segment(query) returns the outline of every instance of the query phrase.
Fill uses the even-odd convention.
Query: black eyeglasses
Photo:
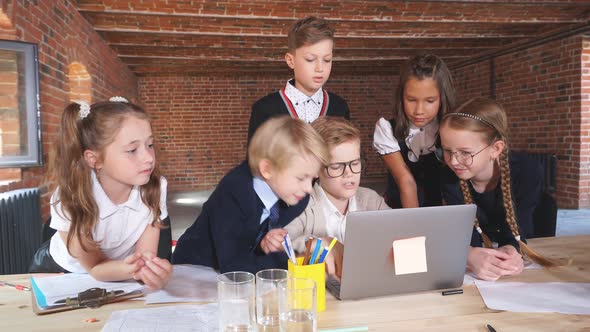
[[[445,149],[441,149],[442,151],[438,150],[436,153],[438,159],[440,160],[441,154],[444,162],[448,164],[452,161],[452,157],[454,156],[458,163],[464,166],[468,167],[472,165],[475,156],[482,152],[489,147],[494,144],[494,141],[479,151],[475,153],[471,153],[466,151],[453,151]]]
[[[332,178],[336,178],[344,175],[347,166],[349,167],[352,173],[357,174],[362,172],[363,166],[363,162],[362,157],[348,162],[342,162],[329,164],[326,168],[327,175]]]

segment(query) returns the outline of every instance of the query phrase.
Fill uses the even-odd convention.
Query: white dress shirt
[[[320,114],[324,100],[323,90],[321,88],[311,96],[306,95],[295,87],[291,82],[293,80],[289,80],[285,87],[285,93],[291,102],[297,115],[300,119],[310,123],[317,119]]]
[[[345,214],[342,214],[329,199],[321,186],[318,186],[319,199],[319,203],[322,207],[327,227],[326,234],[330,237],[336,238],[340,242],[344,243],[346,223],[346,217],[349,211],[357,211],[357,205],[355,196],[351,197],[349,200],[348,208]]]

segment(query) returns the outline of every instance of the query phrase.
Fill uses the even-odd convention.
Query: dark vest
[[[419,205],[420,207],[431,206],[438,206],[442,205],[442,198],[440,184],[440,171],[443,165],[436,157],[434,153],[419,156],[418,162],[410,161],[408,155],[409,149],[404,139],[398,141],[403,159],[410,170],[413,176],[417,186]],[[401,208],[400,190],[390,172],[388,172],[387,179],[387,186],[385,194],[386,201],[391,208]],[[437,139],[436,144],[437,149],[440,148],[440,139]],[[390,120],[392,128],[395,128],[395,120]]]

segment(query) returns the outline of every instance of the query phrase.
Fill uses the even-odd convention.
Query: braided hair
[[[484,98],[474,98],[459,107],[455,112],[446,114],[441,122],[441,127],[446,126],[457,128],[465,129],[482,134],[487,140],[489,145],[495,141],[502,140],[506,144],[504,149],[500,154],[497,162],[500,170],[500,184],[503,203],[506,216],[506,222],[519,245],[520,252],[532,260],[544,266],[556,266],[554,262],[545,258],[534,251],[521,240],[515,211],[510,179],[511,179],[507,142],[508,138],[508,126],[506,113],[501,106],[492,100]],[[460,187],[466,204],[473,204],[473,198],[467,181],[460,179]],[[476,230],[481,236],[484,246],[488,248],[492,248],[492,242],[488,236],[481,230],[477,216],[474,221],[474,226]]]

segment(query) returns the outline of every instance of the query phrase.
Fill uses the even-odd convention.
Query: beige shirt
[[[319,183],[315,183],[313,191],[310,196],[310,200],[307,207],[304,212],[285,227],[293,243],[293,247],[296,252],[301,253],[305,253],[305,239],[311,235],[317,237],[328,237],[328,222],[326,219],[322,202],[319,190],[321,190]],[[367,188],[359,187],[354,197],[357,211],[367,211],[389,209],[383,198],[373,190]]]

